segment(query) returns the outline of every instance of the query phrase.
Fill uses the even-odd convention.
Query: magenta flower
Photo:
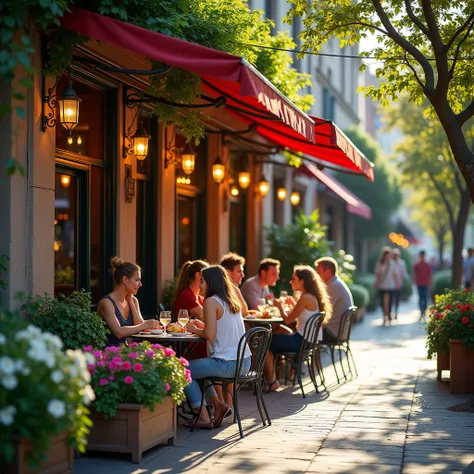
[[[104,386],[108,384],[108,380],[104,378],[101,378],[99,382],[100,386]]]
[[[165,385],[165,390],[168,392],[171,388],[169,384],[167,382]]]
[[[114,381],[115,380],[115,376],[111,375],[108,377],[110,381]]]
[[[125,370],[130,370],[132,366],[130,362],[128,361],[124,361],[121,366],[122,369]]]
[[[115,353],[119,351],[119,349],[115,346],[109,346],[108,348],[107,346],[105,350],[110,352]]]
[[[128,354],[128,357],[131,359],[135,359],[139,356],[138,355],[136,352],[132,352]]]
[[[188,369],[185,370],[186,379],[188,382],[189,383],[193,382],[192,381],[191,371]]]
[[[93,364],[89,364],[87,365],[89,370],[92,370],[90,369],[94,370],[96,365],[97,364],[91,363]]]
[[[116,356],[112,359],[112,362],[117,363],[121,363],[122,361],[122,359],[120,357]]]
[[[152,358],[154,357],[155,353],[152,349],[146,349],[144,353],[147,357]]]
[[[127,376],[124,378],[124,382],[127,384],[132,384],[134,381],[133,377],[129,376]]]
[[[108,369],[111,371],[119,370],[120,368],[120,364],[118,364],[112,361],[108,363]]]
[[[101,360],[97,362],[97,366],[102,367],[106,366],[105,365],[105,362],[102,360]]]
[[[93,354],[95,358],[100,358],[101,356],[101,352],[96,350],[92,352],[94,353]]]
[[[179,358],[179,359],[181,363],[184,367],[188,367],[189,365],[189,364],[188,360],[182,357]]]
[[[84,352],[92,352],[93,348],[91,345],[88,345],[83,348]]]
[[[141,372],[143,369],[143,365],[139,363],[135,363],[137,364],[134,364],[133,369],[135,372]]]
[[[128,346],[129,347],[136,347],[140,345],[136,342],[131,342],[133,343],[129,343]]]
[[[167,348],[164,349],[164,354],[167,356],[174,356],[176,353],[173,349]]]
[[[163,348],[162,345],[158,344],[153,344],[152,343],[151,348],[157,350],[161,350]]]

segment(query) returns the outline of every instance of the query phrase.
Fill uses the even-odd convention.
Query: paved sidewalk
[[[241,404],[245,436],[243,440],[239,439],[237,425],[224,424],[219,430],[191,432],[180,427],[177,445],[173,447],[164,446],[148,451],[140,465],[133,465],[126,455],[89,455],[75,461],[75,474],[106,474],[211,473],[256,471],[260,473],[386,473],[418,474],[433,473],[459,473],[474,460],[474,414],[449,412],[447,407],[469,400],[470,396],[450,396],[448,384],[436,383],[435,361],[426,361],[423,325],[418,323],[417,313],[410,304],[402,307],[403,312],[391,327],[383,327],[379,315],[370,314],[354,328],[352,345],[360,377],[337,386],[333,368],[328,364],[324,370],[330,386],[329,394],[315,394],[308,378],[304,379],[309,396],[304,400],[296,388],[286,387],[265,397],[273,426],[263,428],[259,422],[257,407],[250,391],[242,391]]]

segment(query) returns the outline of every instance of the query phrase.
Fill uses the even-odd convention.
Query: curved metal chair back
[[[356,306],[351,306],[346,310],[341,318],[337,338],[337,344],[341,344],[347,342],[350,338],[352,328],[352,324],[354,319],[357,308]]]
[[[318,338],[322,324],[325,314],[324,312],[317,312],[310,317],[306,323],[302,341],[299,353],[299,357],[301,361],[304,361],[308,356],[317,346],[318,342]]]

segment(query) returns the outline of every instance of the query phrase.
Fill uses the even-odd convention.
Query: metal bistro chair
[[[350,339],[353,322],[357,308],[356,306],[350,306],[344,313],[340,321],[337,339],[335,342],[324,342],[323,344],[329,346],[333,366],[336,376],[338,384],[341,382],[336,368],[335,361],[334,352],[336,348],[338,349],[340,362],[342,370],[345,380],[347,380],[347,375],[345,371],[342,356],[342,351],[344,351],[346,356],[349,374],[353,376],[350,360],[352,360],[352,364],[357,377],[358,374],[355,363],[350,346]]]
[[[263,370],[265,358],[269,349],[272,335],[271,329],[264,327],[255,327],[246,331],[240,340],[237,352],[237,368],[235,376],[231,378],[219,377],[211,377],[202,379],[205,388],[202,392],[201,406],[203,405],[206,390],[212,385],[219,385],[232,396],[234,415],[233,423],[238,422],[240,437],[243,438],[243,432],[238,402],[238,396],[241,388],[245,385],[253,385],[260,417],[264,426],[266,426],[266,420],[270,426],[271,422],[262,394],[263,374]],[[241,375],[245,352],[247,345],[252,352],[251,361],[251,366],[247,373]],[[226,384],[233,384],[233,393],[228,390]],[[197,417],[195,423],[191,431],[193,431],[198,419]]]
[[[323,312],[317,312],[309,318],[306,323],[303,338],[299,352],[286,352],[276,353],[275,364],[280,361],[284,357],[295,369],[298,382],[302,392],[303,398],[306,398],[302,382],[302,369],[305,362],[306,362],[311,380],[315,388],[316,393],[319,393],[317,380],[314,368],[316,368],[321,381],[321,385],[326,389],[324,376],[321,363],[318,341],[318,337],[325,313]]]

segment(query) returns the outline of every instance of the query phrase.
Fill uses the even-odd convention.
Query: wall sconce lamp
[[[129,144],[124,146],[124,150],[123,157],[125,158],[129,155],[135,155],[136,159],[142,161],[147,157],[148,153],[148,142],[151,137],[147,132],[142,119],[142,109],[141,104],[138,109],[137,114],[129,127],[124,135],[126,140],[128,140]],[[131,128],[134,122],[138,114],[138,125],[135,133],[131,136]]]
[[[285,187],[281,187],[277,189],[277,197],[280,201],[284,201],[286,199],[287,195],[287,191]]]
[[[195,168],[195,159],[197,154],[193,149],[191,143],[187,143],[184,153],[182,148],[178,148],[174,146],[174,139],[175,141],[174,134],[166,148],[165,165],[165,169],[172,165],[176,167],[180,165],[184,173],[188,175],[192,174]]]
[[[212,166],[212,174],[214,181],[218,184],[220,184],[223,180],[225,176],[225,166],[222,162],[219,156],[217,156],[215,161],[213,165]]]
[[[264,176],[262,176],[262,178],[258,181],[257,185],[257,189],[261,196],[264,197],[268,194],[270,189],[270,185],[268,181],[266,180]]]
[[[190,142],[186,146],[185,150],[181,155],[181,167],[183,171],[186,175],[191,175],[195,168],[195,160],[196,154],[193,150]]]
[[[248,188],[250,184],[250,173],[246,171],[242,172],[241,171],[238,175],[238,179],[239,185],[244,190]]]
[[[299,192],[292,192],[290,196],[290,201],[293,206],[297,206],[300,202],[301,197]]]
[[[60,178],[61,185],[65,188],[68,188],[70,184],[71,180],[71,176],[63,174],[62,174]]]
[[[59,77],[53,87],[48,90],[47,95],[45,91],[45,79],[43,75],[42,87],[43,91],[42,112],[42,131],[45,132],[49,128],[55,127],[57,123],[54,108],[59,107],[59,123],[67,130],[68,136],[71,136],[73,129],[79,124],[79,105],[81,101],[72,86],[71,78],[69,72],[68,79],[68,84],[59,98],[54,93],[59,81]],[[50,112],[46,114],[45,110],[45,106],[49,106]]]
[[[237,197],[239,194],[239,189],[235,184],[230,187],[230,193],[233,197]]]

